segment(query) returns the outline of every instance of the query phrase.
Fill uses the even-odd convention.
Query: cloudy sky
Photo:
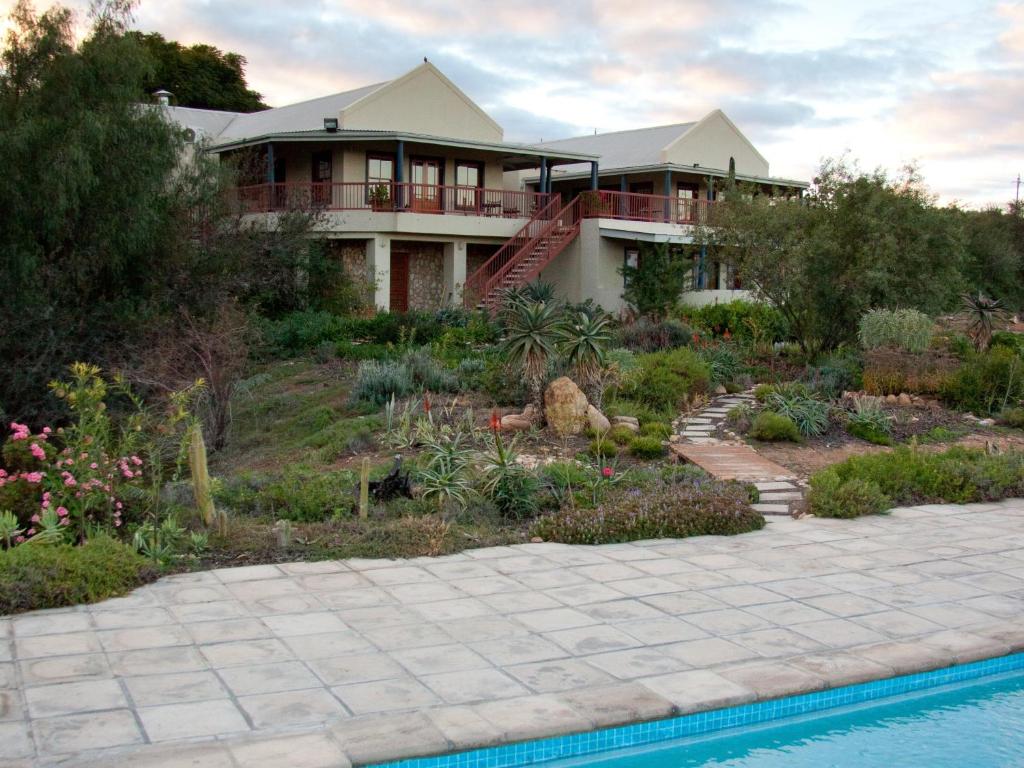
[[[394,77],[428,57],[504,126],[507,140],[529,141],[696,119],[715,107],[723,108],[770,161],[772,175],[809,179],[820,158],[849,152],[864,168],[896,168],[915,161],[939,199],[976,206],[1012,200],[1016,175],[1024,172],[1024,2],[860,0],[852,3],[827,0],[520,0],[514,3],[449,0],[141,0],[134,25],[186,43],[207,42],[247,56],[249,83],[275,106]],[[65,5],[85,9],[88,0],[66,0]],[[0,0],[4,18],[14,0]]]

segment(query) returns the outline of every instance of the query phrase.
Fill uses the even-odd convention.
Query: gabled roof
[[[687,122],[646,128],[587,135],[546,142],[536,145],[548,149],[600,155],[600,165],[602,169],[609,169],[653,165],[664,162],[663,151],[690,130],[697,122]],[[558,170],[568,173],[583,169],[575,166],[565,166]]]
[[[165,115],[173,122],[185,128],[192,128],[199,136],[212,139],[216,139],[233,120],[245,114],[241,113],[172,106],[162,106],[157,108],[164,110]]]
[[[239,115],[229,123],[219,137],[223,140],[244,138],[252,136],[322,129],[324,117],[337,117],[339,113],[358,101],[380,90],[393,81],[386,81],[285,106],[247,114]]]

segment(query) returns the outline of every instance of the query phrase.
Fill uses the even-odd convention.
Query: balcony
[[[581,214],[583,218],[599,218],[686,225],[708,224],[716,202],[708,200],[602,190],[581,193]]]
[[[362,182],[267,183],[240,187],[235,190],[236,201],[243,213],[276,212],[294,210],[399,212],[513,219],[530,217],[547,203],[551,195],[526,191],[512,191],[460,186],[429,185],[395,182],[378,184]]]

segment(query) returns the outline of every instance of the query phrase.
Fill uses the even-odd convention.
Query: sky
[[[772,175],[809,181],[822,158],[846,154],[867,171],[880,167],[894,173],[914,162],[939,201],[976,207],[1012,201],[1018,172],[1024,174],[1024,2],[881,0],[832,1],[742,0],[518,0],[512,3],[463,0],[142,0],[135,13],[134,27],[186,43],[205,42],[246,56],[248,81],[273,107],[393,78],[428,58],[504,127],[506,140],[529,142],[698,119],[713,109],[722,108],[769,161]],[[64,4],[82,11],[83,28],[88,0],[64,0]],[[0,0],[0,14],[5,20],[14,0]],[[48,0],[35,0],[37,10],[50,6]]]

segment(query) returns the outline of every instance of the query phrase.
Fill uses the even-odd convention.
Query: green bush
[[[614,458],[618,453],[618,448],[615,442],[604,438],[596,438],[590,442],[587,449],[587,453],[594,457],[609,458]]]
[[[679,413],[672,408],[664,409],[656,409],[641,403],[621,397],[617,397],[604,404],[604,413],[610,418],[617,416],[629,416],[637,419],[641,427],[648,423],[668,421],[675,418]]]
[[[685,406],[690,396],[707,392],[711,381],[710,367],[691,349],[680,348],[672,350],[647,354],[640,357],[640,370],[631,375],[622,387],[622,393],[626,397],[661,411],[670,410],[679,411]]]
[[[1006,408],[1000,414],[998,420],[1000,424],[1011,427],[1020,429],[1024,429],[1024,407]]]
[[[953,407],[983,415],[996,413],[1024,399],[1024,359],[1006,346],[999,346],[982,353],[969,354],[963,365],[943,383],[941,390],[942,399]]]
[[[1020,356],[1024,356],[1024,334],[1005,331],[998,331],[993,334],[990,347],[1004,346],[1014,351]]]
[[[145,559],[125,544],[104,535],[97,535],[80,546],[62,545],[54,546],[25,544],[0,552],[0,614],[10,614],[23,611],[58,607],[93,602],[124,594],[136,587],[153,580],[158,574]]]
[[[643,316],[633,322],[624,324],[618,329],[615,340],[616,346],[623,347],[636,352],[653,352],[689,345],[693,335],[693,329],[678,320],[653,320]]]
[[[216,484],[214,494],[217,503],[237,514],[259,516],[303,522],[313,522],[350,514],[355,501],[356,476],[350,471],[316,471],[295,465],[287,466],[279,477],[254,474],[242,474]]]
[[[746,340],[782,341],[789,336],[787,321],[778,310],[767,304],[737,300],[735,301],[707,305],[700,307],[686,307],[681,310],[684,319],[694,325],[716,335],[720,336],[728,332],[731,337]]]
[[[938,454],[907,446],[900,446],[890,453],[867,454],[853,457],[819,472],[811,477],[810,510],[816,514],[838,516],[835,510],[836,496],[849,481],[873,484],[879,492],[874,497],[875,512],[883,511],[886,505],[913,505],[929,503],[964,503],[996,500],[1024,495],[1024,453],[1017,451],[991,455],[982,450],[956,446]],[[852,498],[865,499],[872,496],[862,484],[844,492],[846,501]]]
[[[618,445],[627,445],[631,442],[635,435],[634,431],[627,426],[621,424],[612,427],[604,437]],[[597,437],[601,437],[599,434]]]
[[[424,347],[416,350],[411,350],[404,355],[401,360],[411,373],[414,385],[418,388],[434,392],[449,392],[458,390],[458,380],[456,374],[446,368],[433,356],[428,348]]]
[[[661,440],[657,437],[639,436],[633,438],[629,445],[629,450],[630,454],[637,458],[651,460],[659,458],[665,455],[666,449]]]
[[[913,353],[921,353],[929,348],[933,332],[933,321],[928,315],[913,309],[874,309],[866,313],[860,320],[858,330],[858,338],[862,346],[868,350],[883,348],[899,349]]]
[[[764,518],[750,508],[748,491],[740,484],[710,480],[705,477],[681,477],[675,482],[655,481],[647,488],[616,489],[596,508],[566,508],[538,520],[531,528],[531,534],[553,542],[594,545],[647,539],[678,538],[701,535],[730,535],[761,529],[765,523]]]
[[[891,506],[890,500],[874,481],[858,478],[853,478],[843,482],[836,473],[829,474],[827,470],[817,475],[807,496],[812,512],[819,517],[850,518],[883,512]]]
[[[504,360],[496,355],[490,355],[486,358],[483,371],[478,375],[479,386],[494,404],[501,406],[510,405],[522,406],[529,396],[524,377],[511,374]]]
[[[800,442],[801,438],[800,432],[793,420],[786,416],[770,411],[762,411],[754,419],[748,434],[753,439],[769,442],[778,441]]]
[[[415,389],[412,373],[408,366],[400,362],[370,360],[360,363],[351,393],[351,400],[355,403],[363,402],[378,406],[384,406],[393,396],[397,398],[411,394]]]
[[[894,441],[891,435],[887,432],[880,429],[875,425],[867,423],[850,421],[847,425],[846,430],[850,435],[874,444],[881,445],[892,445]]]
[[[856,391],[862,388],[863,361],[860,355],[850,351],[838,351],[818,361],[816,366],[808,366],[802,378],[812,393],[816,393],[829,400],[838,399],[844,391]]]
[[[698,351],[698,355],[708,366],[713,384],[726,384],[732,382],[741,369],[741,362],[733,346],[724,342],[702,347]]]
[[[647,422],[642,425],[640,431],[641,435],[649,437],[655,437],[666,441],[673,433],[672,425],[662,422]]]
[[[830,408],[829,403],[820,400],[813,396],[782,390],[777,390],[766,397],[765,402],[768,409],[789,418],[797,427],[800,433],[805,436],[815,436],[823,434],[828,429]]]
[[[399,355],[399,350],[393,346],[384,345],[373,343],[358,343],[347,340],[343,340],[336,343],[334,349],[335,354],[339,359],[354,360],[382,360],[393,359]]]
[[[854,436],[876,444],[885,445],[892,445],[890,418],[882,407],[880,398],[867,396],[855,398],[853,402],[853,412],[849,414],[846,426],[847,432]]]

